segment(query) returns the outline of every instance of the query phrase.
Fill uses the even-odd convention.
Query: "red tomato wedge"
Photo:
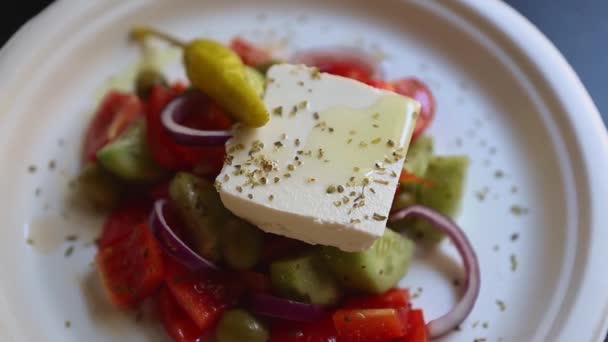
[[[197,273],[187,270],[182,266],[172,261],[168,261],[166,280],[167,285],[172,294],[180,305],[204,334],[214,327],[221,317],[224,310],[234,306],[237,302],[242,291],[240,286],[232,279],[221,273]]]
[[[142,105],[138,97],[132,94],[124,93],[116,91],[109,91],[102,100],[85,134],[83,150],[83,161],[95,161],[97,151],[121,134],[127,127],[141,115],[142,109]]]
[[[232,125],[232,121],[224,111],[215,103],[209,102],[206,106],[202,108],[202,112],[195,112],[186,119],[184,123],[187,126],[204,130],[229,130]],[[201,157],[197,167],[193,170],[199,176],[214,180],[221,170],[224,164],[226,153],[224,144],[213,147],[200,147]]]
[[[159,315],[166,332],[175,342],[196,342],[201,335],[201,331],[183,309],[179,305],[176,300],[167,288],[163,286],[157,296],[157,303]]]
[[[262,49],[257,47],[248,41],[241,37],[236,37],[230,41],[229,46],[234,52],[238,54],[242,61],[246,64],[253,67],[267,63],[272,60],[272,56],[266,51]]]
[[[408,316],[408,325],[407,332],[406,336],[401,339],[397,340],[397,342],[429,342],[428,334],[422,310],[411,310]]]
[[[115,209],[106,217],[98,243],[98,247],[102,249],[111,245],[128,235],[140,224],[146,221],[151,210],[151,206],[141,201],[133,201],[129,202],[125,202]]]
[[[357,56],[350,56],[346,55],[342,52],[338,53],[330,49],[326,51],[316,51],[306,52],[303,58],[305,63],[311,66],[317,67],[319,71],[350,78],[364,82],[375,82],[372,81],[375,71],[373,66],[363,61]]]
[[[410,304],[410,297],[408,289],[391,289],[382,294],[350,298],[343,304],[342,308],[347,309],[378,309],[391,308],[393,309],[408,308]]]
[[[407,318],[408,310],[403,309],[353,309],[337,310],[333,315],[333,320],[338,336],[338,341],[343,342],[384,342],[403,337],[407,332]]]
[[[191,170],[198,165],[202,165],[202,171],[197,172],[199,175],[213,177],[219,173],[224,162],[225,146],[207,147],[195,147],[178,144],[171,137],[162,124],[161,119],[162,110],[170,101],[182,93],[181,87],[168,88],[161,86],[155,86],[151,91],[145,110],[147,122],[147,139],[154,159],[162,167],[173,170]],[[216,105],[209,101],[192,109],[192,113],[187,117],[183,124],[193,128],[212,130],[228,130],[233,123],[226,114]]]
[[[434,118],[436,106],[434,97],[426,84],[415,78],[404,78],[392,82],[395,92],[412,98],[418,101],[421,105],[421,109],[420,114],[417,119],[413,134],[413,139],[420,135],[429,125]]]
[[[123,93],[116,91],[110,91],[103,98],[84,136],[83,156],[83,160],[87,161],[91,161],[95,160],[97,152],[108,143],[118,136],[134,121],[141,115],[142,110],[142,106],[138,97],[132,94]]]
[[[365,65],[356,63],[355,61],[327,61],[319,64],[319,71],[326,72],[332,74],[350,78],[357,80],[363,81],[368,79],[371,75],[370,71]]]
[[[431,186],[432,182],[429,180],[419,177],[412,173],[407,172],[406,170],[402,170],[402,171],[399,178],[399,183],[415,183],[427,186]]]
[[[114,305],[124,308],[133,307],[152,294],[162,284],[164,273],[164,266],[162,252],[158,243],[148,226],[143,223],[131,230],[129,234],[108,246],[100,249],[96,257],[97,268],[109,298]]]
[[[396,90],[395,89],[392,83],[391,83],[387,81],[372,79],[368,80],[363,80],[363,82],[367,84],[376,88],[392,91]]]
[[[153,157],[158,164],[163,167],[174,170],[178,170],[187,167],[188,162],[180,159],[178,151],[180,146],[176,144],[166,131],[161,121],[161,113],[165,106],[174,98],[183,92],[157,85],[152,88],[147,102],[145,111],[147,123],[147,140]]]
[[[342,342],[341,340],[337,340],[337,334],[331,316],[321,321],[312,323],[278,322],[271,330],[270,342],[335,342],[337,341]]]

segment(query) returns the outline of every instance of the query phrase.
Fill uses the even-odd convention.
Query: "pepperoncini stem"
[[[152,36],[165,41],[171,44],[181,48],[185,48],[187,44],[184,42],[170,35],[147,26],[136,26],[131,29],[129,35],[130,39],[137,42],[142,42],[148,37]]]

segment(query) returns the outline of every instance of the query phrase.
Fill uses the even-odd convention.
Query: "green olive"
[[[121,194],[121,183],[117,178],[104,169],[97,163],[92,162],[88,162],[83,168],[78,176],[76,183],[76,189],[79,196],[81,196],[96,207],[105,208],[113,207],[119,201]]]
[[[216,333],[218,342],[241,342],[245,341],[250,342],[267,342],[269,335],[265,327],[254,317],[246,311],[239,309],[225,311],[218,325],[217,331]]]
[[[147,99],[152,89],[155,85],[162,85],[167,86],[168,83],[165,77],[161,72],[154,68],[147,67],[140,70],[137,75],[135,82],[135,87],[136,93],[139,97],[143,99]]]
[[[221,240],[222,254],[226,263],[235,269],[240,270],[245,270],[254,267],[258,262],[261,256],[261,252],[263,243],[263,233],[256,227],[238,218],[235,218],[228,221],[223,227]]]

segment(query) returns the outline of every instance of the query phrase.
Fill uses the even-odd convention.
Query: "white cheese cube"
[[[236,128],[234,137],[228,143],[226,164],[216,181],[223,204],[236,215],[268,232],[282,235],[309,243],[335,246],[345,251],[357,251],[367,249],[383,233],[420,104],[414,100],[346,78],[320,73],[314,68],[284,64],[273,67],[269,70],[264,102],[271,115],[270,121],[261,128]]]

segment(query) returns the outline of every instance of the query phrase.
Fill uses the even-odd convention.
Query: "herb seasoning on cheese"
[[[220,195],[224,205],[234,213],[256,225],[263,230],[311,243],[335,246],[347,251],[356,251],[366,249],[383,234],[397,183],[395,175],[401,171],[420,104],[415,101],[391,92],[380,90],[350,79],[321,73],[312,68],[284,64],[271,67],[267,75],[275,81],[268,84],[264,98],[265,107],[275,114],[281,111],[276,108],[291,108],[290,115],[273,115],[265,126],[258,128],[241,127],[236,129],[234,138],[227,143],[228,161],[218,179],[223,180]],[[311,93],[297,84],[303,80],[315,91]],[[266,201],[271,195],[282,200]],[[342,193],[355,195],[349,198]],[[226,182],[224,175],[230,176]]]

